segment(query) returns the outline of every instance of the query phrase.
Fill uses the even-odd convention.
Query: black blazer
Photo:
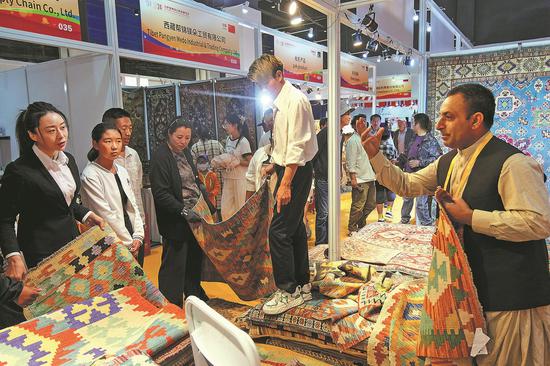
[[[76,203],[80,187],[80,179],[77,166],[72,155],[65,153],[69,160],[68,164],[76,184],[76,190],[71,204],[68,206],[61,190],[53,178],[33,151],[30,151],[7,166],[0,187],[0,246],[4,255],[18,251],[23,251],[28,267],[33,267],[40,261],[49,256],[79,235],[76,220],[82,221],[83,217],[88,213],[88,209]],[[19,213],[17,236],[14,229],[14,222]]]
[[[153,155],[150,162],[150,180],[157,218],[157,222],[160,234],[166,239],[174,241],[187,241],[193,234],[186,220],[182,217],[181,212],[184,207],[182,193],[182,185],[176,160],[167,143],[163,143]],[[189,149],[185,148],[184,153],[196,177],[197,173]]]

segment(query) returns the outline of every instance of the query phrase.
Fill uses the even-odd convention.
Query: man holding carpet
[[[276,204],[269,230],[269,242],[275,282],[278,289],[263,306],[263,311],[267,314],[280,314],[311,299],[309,280],[309,267],[306,230],[303,221],[304,208],[310,191],[313,173],[312,160],[318,151],[313,114],[309,101],[305,95],[283,77],[284,70],[282,62],[275,56],[264,54],[253,62],[249,69],[248,77],[273,98],[273,113],[274,123],[272,132],[273,148],[271,155],[277,177],[277,182],[275,190]]]
[[[487,324],[489,354],[476,357],[477,365],[550,365],[550,281],[547,250],[545,240],[550,234],[550,210],[549,195],[544,183],[545,178],[541,166],[533,159],[514,147],[493,136],[490,131],[495,111],[495,100],[492,92],[479,84],[465,84],[453,88],[441,106],[436,128],[441,132],[444,144],[453,150],[418,172],[407,174],[389,162],[379,151],[382,130],[373,135],[361,125],[362,143],[380,182],[401,196],[409,197],[435,194],[455,224],[463,229],[463,245]]]

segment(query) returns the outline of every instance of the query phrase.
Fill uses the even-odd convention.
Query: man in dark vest
[[[380,182],[398,194],[407,197],[435,194],[444,205],[452,220],[463,227],[464,248],[470,265],[480,301],[485,313],[490,341],[488,345],[489,354],[475,358],[478,365],[550,365],[550,280],[548,256],[545,240],[550,234],[550,205],[542,168],[535,160],[491,134],[496,101],[490,90],[478,84],[465,84],[453,88],[441,106],[439,120],[435,126],[441,133],[444,144],[453,150],[418,172],[407,174],[389,162],[379,151],[382,131],[373,136],[362,127],[362,143]],[[458,193],[462,174],[475,151],[486,141],[474,164],[462,194]],[[442,189],[451,166],[449,192]],[[455,163],[450,165],[456,155]]]

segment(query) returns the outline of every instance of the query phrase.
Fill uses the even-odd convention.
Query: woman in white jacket
[[[143,267],[143,239],[144,235],[143,226],[136,200],[131,187],[129,175],[125,168],[115,163],[115,159],[119,156],[122,146],[122,139],[121,134],[114,124],[108,123],[99,123],[92,131],[92,148],[88,154],[88,163],[81,175],[82,184],[81,193],[82,202],[105,220],[112,228],[120,239],[138,260]]]

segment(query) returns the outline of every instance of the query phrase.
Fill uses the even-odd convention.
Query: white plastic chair
[[[210,307],[203,301],[193,295],[186,299],[185,304],[186,316],[190,334],[194,360],[196,366],[260,366],[260,359],[254,343],[248,334],[241,330]]]

